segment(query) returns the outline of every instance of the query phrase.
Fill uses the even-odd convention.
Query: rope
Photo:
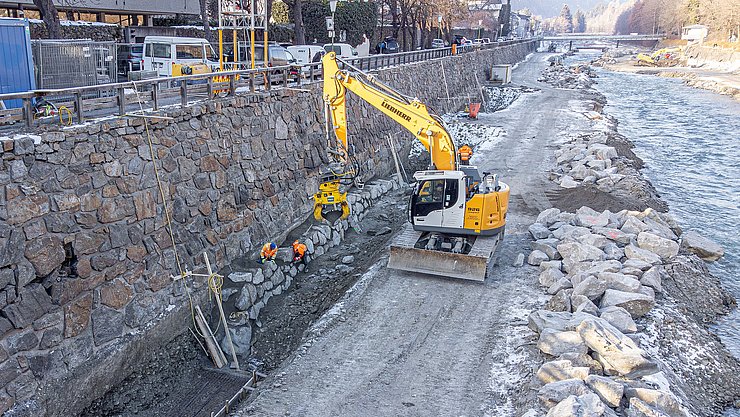
[[[160,195],[163,205],[163,209],[165,217],[165,227],[170,237],[173,249],[176,264],[185,290],[188,296],[192,323],[196,333],[201,337],[206,338],[200,332],[196,323],[194,305],[191,292],[186,280],[187,275],[182,267],[181,261],[179,256],[173,231],[169,206],[166,199],[161,179],[157,165],[158,159],[154,151],[149,126],[148,119],[143,117],[146,134],[151,157],[152,159],[155,176]],[[141,97],[135,82],[132,82],[133,89],[136,95],[141,114],[144,115],[144,111]],[[209,277],[209,288],[211,288],[210,282],[212,277]],[[218,288],[220,298],[220,285]]]

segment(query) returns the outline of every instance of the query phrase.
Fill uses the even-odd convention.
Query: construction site
[[[721,325],[724,316],[736,317],[736,292],[726,278],[737,256],[707,230],[685,220],[683,208],[658,183],[671,172],[650,170],[628,121],[625,135],[609,95],[626,82],[606,72],[618,54],[646,36],[621,36],[607,54],[557,51],[540,37],[364,56],[346,55],[332,43],[317,60],[303,65],[259,65],[268,61],[267,7],[253,0],[248,13],[218,3],[218,69],[202,64],[172,64],[171,73],[139,79],[117,83],[110,80],[72,88],[57,86],[0,94],[0,177],[0,406],[3,416],[153,417],[298,416],[567,416],[683,417],[736,416],[740,407],[740,346],[733,325]],[[737,103],[729,99],[715,109],[719,121],[703,123],[729,132],[736,128]],[[631,58],[635,66],[676,60],[677,51],[660,49]],[[189,51],[208,46],[192,41]]]

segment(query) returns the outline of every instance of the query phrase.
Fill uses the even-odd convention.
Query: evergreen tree
[[[559,28],[562,32],[569,33],[573,32],[574,25],[573,24],[573,18],[569,6],[566,4],[564,4],[560,14],[560,28]]]
[[[575,16],[574,26],[574,31],[578,33],[584,33],[586,30],[586,18],[584,13],[579,9],[576,13]]]

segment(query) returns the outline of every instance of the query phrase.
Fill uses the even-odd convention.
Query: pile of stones
[[[598,76],[596,74],[589,65],[577,64],[568,67],[559,64],[553,63],[554,64],[546,68],[538,79],[538,81],[546,83],[558,88],[575,89],[588,89],[596,82],[592,80]]]
[[[223,303],[233,303],[237,312],[231,315],[229,321],[231,336],[236,351],[241,355],[249,355],[251,343],[251,321],[257,320],[260,312],[273,296],[280,295],[289,288],[294,278],[313,260],[325,254],[327,250],[340,244],[344,239],[346,232],[364,218],[369,208],[381,197],[390,191],[401,187],[394,176],[393,180],[375,179],[361,190],[354,190],[348,193],[347,200],[351,207],[351,216],[347,219],[338,221],[333,225],[321,223],[313,225],[298,239],[308,246],[304,264],[291,264],[293,253],[289,246],[278,250],[278,262],[269,262],[262,266],[229,274],[222,290]],[[224,352],[231,352],[224,335],[221,345]],[[336,266],[337,271],[348,268],[344,257],[343,263]]]
[[[586,135],[579,135],[563,145],[555,152],[557,167],[552,178],[564,188],[575,188],[582,183],[595,185],[604,192],[610,192],[626,175],[623,164],[617,164],[618,153],[614,147],[607,145],[607,135],[601,131]]]
[[[539,283],[552,296],[543,310],[534,311],[529,317],[529,327],[539,334],[538,347],[549,359],[537,371],[536,377],[542,384],[537,395],[549,411],[547,416],[686,416],[687,412],[673,392],[657,361],[640,348],[641,328],[636,322],[653,308],[660,293],[664,265],[677,255],[681,247],[708,259],[720,257],[721,248],[692,232],[682,236],[680,228],[670,216],[650,209],[643,212],[598,212],[588,207],[582,207],[574,213],[566,213],[554,208],[543,211],[528,229],[534,239],[527,263],[540,267]]]

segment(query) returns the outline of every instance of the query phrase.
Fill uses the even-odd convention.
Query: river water
[[[710,266],[710,271],[721,279],[723,286],[740,300],[740,241],[737,236],[740,229],[740,103],[726,96],[685,86],[681,80],[653,76],[600,71],[597,89],[607,96],[607,112],[619,120],[618,131],[636,144],[635,153],[647,164],[643,172],[647,176],[670,207],[670,212],[677,220],[684,230],[692,229],[722,245],[725,250],[725,256]],[[716,326],[716,332],[734,355],[740,358],[740,314],[737,309]]]

